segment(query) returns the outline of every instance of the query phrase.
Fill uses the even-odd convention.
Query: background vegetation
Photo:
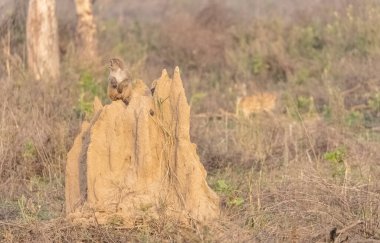
[[[122,1],[98,0],[95,4],[100,54],[96,62],[81,61],[75,49],[75,15],[72,3],[60,2],[57,8],[60,38],[61,78],[57,85],[43,85],[32,79],[25,66],[25,23],[26,5],[24,1],[16,1],[17,11],[11,11],[11,5],[3,4],[0,34],[0,241],[54,241],[117,242],[129,240],[150,242],[155,241],[278,241],[311,242],[328,240],[334,229],[341,233],[336,242],[348,239],[355,242],[367,239],[380,239],[380,73],[380,4],[376,1],[265,1],[177,1],[171,0],[142,3],[134,0]],[[64,220],[64,172],[66,156],[82,120],[91,115],[93,98],[98,95],[106,104],[107,59],[114,56],[122,57],[136,77],[142,78],[149,84],[160,75],[162,67],[172,71],[176,65],[180,66],[187,94],[192,110],[191,135],[208,173],[209,183],[222,199],[222,213],[220,221],[209,225],[190,228],[178,228],[177,223],[168,221],[147,222],[132,229],[120,229],[111,225],[86,228],[73,225]],[[234,119],[226,117],[219,119],[209,119],[198,114],[220,114],[220,109],[233,113],[237,96],[242,96],[241,85],[246,84],[248,93],[263,92],[275,92],[278,98],[278,104],[273,116],[258,113],[249,119]],[[354,227],[341,231],[353,223],[359,223]]]

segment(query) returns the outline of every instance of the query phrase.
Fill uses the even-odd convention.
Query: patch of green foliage
[[[346,116],[345,120],[347,124],[347,125],[352,126],[361,126],[359,125],[363,124],[364,118],[364,114],[358,111],[350,111]]]
[[[244,204],[244,200],[243,198],[239,196],[239,194],[237,190],[233,188],[234,187],[225,181],[226,180],[221,179],[219,181],[218,179],[215,185],[215,190],[226,196],[227,200],[227,205],[230,206],[241,206]]]
[[[285,100],[287,105],[286,107],[288,115],[294,119],[299,121],[302,117],[307,116],[311,116],[315,115],[316,111],[314,100],[315,99],[311,96],[306,96],[300,95],[295,98],[294,99],[290,93],[285,96]]]
[[[299,112],[302,113],[309,113],[313,111],[314,103],[313,97],[309,96],[298,96],[297,99],[297,107]]]
[[[368,102],[369,108],[370,108],[372,112],[377,113],[379,113],[380,111],[380,93],[376,93],[376,94],[369,98]]]
[[[321,53],[325,45],[323,38],[322,31],[320,26],[309,25],[305,27],[297,27],[293,29],[294,33],[293,32],[295,40],[293,44],[290,49],[294,55],[299,56],[310,59],[314,59],[315,58],[320,57]]]
[[[80,89],[79,98],[77,104],[75,108],[76,112],[80,115],[84,115],[87,116],[92,115],[93,111],[93,101],[96,96],[102,98],[106,95],[105,94],[103,87],[97,82],[95,78],[91,72],[86,70],[82,72],[79,81],[79,91]]]
[[[115,215],[117,214],[110,216],[107,220],[107,224],[113,226],[119,226],[123,225],[124,221],[123,217],[119,215]]]
[[[33,142],[34,141],[29,140],[28,139],[24,145],[22,156],[24,159],[25,160],[32,160],[36,159],[37,155],[37,151]]]
[[[197,104],[203,100],[207,95],[207,93],[205,92],[195,92],[197,93],[193,93],[190,99],[190,106],[196,105]]]
[[[340,147],[334,150],[330,151],[329,151],[324,154],[324,159],[330,162],[330,166],[331,165],[333,169],[332,176],[335,177],[342,178],[340,177],[344,176],[345,170],[344,160],[347,152],[346,153],[346,149],[344,147]]]

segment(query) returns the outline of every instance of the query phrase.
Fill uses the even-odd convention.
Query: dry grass
[[[270,123],[271,118],[257,117],[255,121],[238,121],[244,124],[226,124],[222,121],[208,122],[205,139],[216,139],[210,141],[215,152],[209,147],[200,149],[211,154],[202,155],[207,158],[207,166],[212,173],[210,181],[221,195],[225,206],[224,217],[250,232],[242,239],[264,241],[294,241],[307,242],[321,240],[335,227],[341,229],[362,219],[364,223],[348,232],[350,239],[379,238],[379,202],[378,183],[375,178],[378,178],[380,171],[375,162],[379,156],[375,144],[357,141],[352,134],[343,134],[331,127],[327,127],[322,121],[314,120],[295,123],[291,121],[282,120],[276,124]],[[347,151],[341,164],[326,159],[326,154],[337,149],[343,143]],[[225,238],[233,233],[227,231]],[[251,141],[248,147],[245,139]],[[218,151],[218,157],[211,156]],[[205,131],[198,128],[193,131]],[[215,143],[218,137],[219,143]],[[238,128],[233,126],[244,126]]]
[[[124,57],[135,75],[147,80],[157,79],[162,67],[181,67],[188,97],[192,108],[191,135],[209,175],[209,183],[222,199],[222,214],[219,221],[203,226],[181,227],[179,223],[163,218],[158,221],[143,222],[130,229],[122,229],[112,224],[103,226],[79,226],[64,219],[64,171],[66,156],[81,122],[91,110],[92,97],[99,96],[105,103],[106,74],[103,65],[81,63],[77,61],[73,38],[73,20],[67,19],[60,26],[61,41],[62,79],[57,85],[42,85],[30,78],[24,65],[25,61],[24,8],[1,23],[0,40],[0,241],[9,242],[83,242],[122,242],[126,241],[147,242],[232,242],[329,242],[331,233],[336,231],[335,242],[349,241],[380,240],[380,133],[380,78],[377,68],[380,62],[379,4],[374,1],[359,4],[354,1],[323,3],[310,10],[291,11],[284,7],[282,16],[280,10],[259,5],[255,16],[237,15],[250,3],[201,5],[188,1],[157,7],[155,0],[145,19],[139,15],[142,6],[133,1],[129,15],[119,14],[115,9],[123,9],[123,5],[102,5],[103,12],[98,9],[99,39],[102,61],[113,55]],[[247,118],[233,118],[236,97],[242,95],[236,87],[244,82],[249,92],[264,91],[277,92],[278,109],[271,114],[257,114]],[[262,16],[259,10],[268,12],[267,16]]]

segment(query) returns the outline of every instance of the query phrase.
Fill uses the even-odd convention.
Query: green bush
[[[75,109],[78,115],[91,115],[93,112],[93,101],[96,96],[100,98],[101,99],[105,97],[105,93],[104,88],[98,83],[93,75],[90,71],[83,71],[80,77],[78,86],[79,86],[80,93],[79,94],[79,98]]]

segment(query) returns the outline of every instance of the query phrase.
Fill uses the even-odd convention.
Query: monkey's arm
[[[111,86],[116,89],[118,85],[116,78],[112,76],[113,77],[109,77],[108,81]]]
[[[118,91],[118,86],[116,78],[112,77],[110,77],[108,81],[108,84],[107,93],[110,99],[113,101],[117,100],[121,98],[121,95]]]
[[[131,81],[127,78],[128,79],[125,79],[121,82],[118,84],[117,89],[119,93],[123,93],[123,90],[127,87],[129,86],[130,82]]]
[[[121,98],[126,105],[128,105],[129,104],[132,92],[132,84],[130,82],[126,82],[123,86],[121,92]],[[119,85],[120,87],[120,84]]]

